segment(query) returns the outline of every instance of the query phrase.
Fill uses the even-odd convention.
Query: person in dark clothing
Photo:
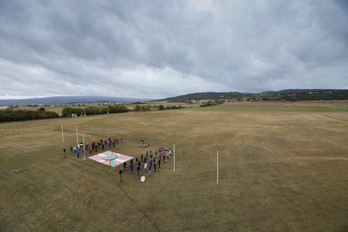
[[[95,146],[95,152],[97,152],[98,146]]]
[[[160,169],[161,159],[159,159],[158,162],[159,169]]]
[[[140,167],[142,166],[138,165],[137,166],[137,173],[139,177],[140,175]]]
[[[102,145],[102,149],[104,150],[104,142]]]
[[[134,165],[132,161],[131,160],[130,167],[131,173],[133,173]]]
[[[124,167],[124,171],[126,171],[126,166],[127,166],[126,162],[123,163]]]
[[[73,147],[71,145],[70,148],[71,154],[73,151]]]
[[[143,154],[141,154],[141,162],[143,162],[143,158],[144,158]]]
[[[156,168],[157,164],[155,158],[154,160],[154,174],[156,172]]]

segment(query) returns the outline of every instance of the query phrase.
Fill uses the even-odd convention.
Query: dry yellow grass
[[[348,123],[347,104],[326,103],[312,106],[297,104],[232,103],[213,107],[165,111],[130,113],[72,119],[60,119],[0,124],[0,176],[0,231],[6,231],[146,231],[348,231]],[[167,146],[176,145],[176,173],[172,171],[172,159],[142,185],[135,174],[123,174],[123,184],[119,184],[118,171],[90,160],[84,161],[67,152],[67,158],[63,159],[63,147],[68,148],[76,142],[75,129],[76,124],[87,140],[111,137],[117,135],[125,138],[126,142],[114,149],[118,152],[137,157],[146,150],[137,147],[141,137],[152,146],[148,149],[156,150],[160,145]],[[220,171],[219,185],[216,185],[216,153],[219,149]],[[65,129],[65,143],[61,142],[61,123]]]

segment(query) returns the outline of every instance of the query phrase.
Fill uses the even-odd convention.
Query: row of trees
[[[62,116],[65,117],[71,117],[72,114],[76,114],[78,116],[84,115],[84,114],[88,115],[107,114],[107,112],[112,113],[119,113],[128,112],[129,110],[126,106],[120,105],[112,105],[114,106],[103,107],[95,106],[91,106],[84,108],[80,108],[66,107],[62,109]]]
[[[220,104],[223,104],[224,102],[224,100],[211,100],[201,103],[201,105],[199,106],[203,107],[212,106]]]
[[[159,110],[164,110],[175,109],[179,109],[184,108],[181,105],[177,106],[175,105],[171,106],[167,105],[168,106],[160,105],[138,105],[138,103],[135,107],[135,111],[142,111]]]
[[[54,118],[60,117],[56,112],[47,111],[42,107],[36,111],[32,110],[19,110],[11,108],[3,110],[0,110],[0,122],[20,121],[41,119]],[[107,114],[107,112],[112,113],[121,113],[130,111],[126,106],[122,105],[113,105],[108,107],[94,106],[89,106],[85,108],[73,107],[64,107],[62,110],[62,117],[71,117],[74,113],[76,116],[87,115]],[[177,106],[175,105],[171,106],[167,105],[168,106],[160,105],[151,105],[148,104],[144,105],[135,105],[135,111],[165,110],[175,109],[179,109],[183,108],[181,105]]]
[[[197,101],[205,99],[216,100],[220,99],[238,101],[296,101],[319,100],[348,100],[348,89],[291,89],[273,92],[253,93],[226,92],[213,92],[195,93],[164,99],[170,102],[185,102],[192,103],[193,101]]]
[[[46,112],[44,108],[40,108],[40,109],[36,111],[32,110],[16,110],[9,108],[11,109],[0,110],[0,122],[20,121],[32,120],[41,119],[56,118],[60,116],[55,112],[47,111]]]

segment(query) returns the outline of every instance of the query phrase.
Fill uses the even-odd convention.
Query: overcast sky
[[[215,91],[228,91],[255,92],[296,88],[331,88],[348,89],[348,1],[344,0],[333,1],[329,0],[256,0],[178,0],[174,1],[152,0],[124,1],[108,0],[81,0],[31,1],[0,0],[0,98],[16,98],[71,95],[83,95],[133,97],[166,97],[196,92]]]

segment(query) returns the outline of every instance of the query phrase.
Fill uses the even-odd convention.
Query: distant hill
[[[147,101],[151,99],[135,98],[130,98],[114,97],[92,96],[58,96],[56,97],[35,98],[23,99],[0,99],[0,105],[24,105],[45,104],[63,104],[84,103],[105,102],[117,102],[126,103]]]
[[[170,102],[189,102],[202,100],[206,99],[215,100],[221,99],[235,101],[295,101],[318,100],[348,100],[348,90],[342,89],[286,89],[288,90],[274,91],[268,91],[260,93],[251,93],[229,92],[211,92],[195,93],[174,97],[163,99]]]

